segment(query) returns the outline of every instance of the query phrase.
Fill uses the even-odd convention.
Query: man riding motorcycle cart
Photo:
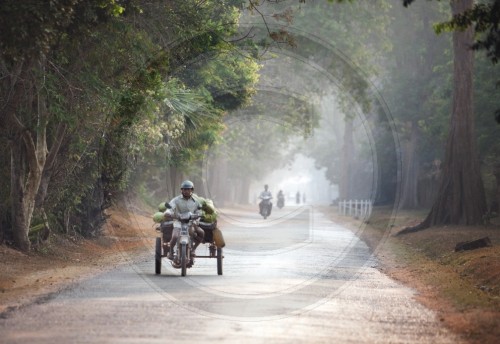
[[[181,195],[174,198],[169,202],[162,202],[158,208],[158,212],[154,214],[153,220],[161,225],[156,229],[161,232],[161,238],[156,237],[155,260],[155,274],[161,274],[161,257],[167,257],[174,268],[180,268],[182,277],[186,275],[186,270],[194,265],[195,250],[201,243],[208,244],[208,255],[196,256],[202,258],[217,258],[217,273],[222,276],[222,249],[225,245],[222,233],[217,226],[217,212],[211,200],[197,196],[193,192],[195,187],[191,181],[187,180],[181,184]]]
[[[181,195],[174,198],[169,202],[171,208],[166,210],[164,214],[166,219],[174,217],[174,227],[170,241],[170,251],[167,255],[167,258],[173,254],[173,247],[176,242],[180,232],[181,225],[179,221],[175,219],[180,214],[190,212],[196,215],[203,215],[201,210],[202,206],[195,196],[193,198],[194,185],[191,181],[187,180],[181,184]],[[195,225],[191,227],[189,235],[193,238],[194,242],[191,254],[195,256],[195,251],[204,238],[204,231],[195,222]]]

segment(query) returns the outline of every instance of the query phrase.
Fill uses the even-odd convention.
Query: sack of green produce
[[[153,221],[156,223],[160,223],[164,221],[164,213],[162,212],[156,212],[153,216]]]
[[[165,203],[167,202],[163,202],[159,204],[158,207],[158,211],[162,212],[166,211],[167,208]]]
[[[198,196],[196,196],[196,198],[201,205],[202,207],[203,212],[207,214],[216,214],[216,210],[212,200]]]
[[[204,213],[201,218],[200,221],[210,223],[215,223],[217,220],[217,214],[210,214]]]

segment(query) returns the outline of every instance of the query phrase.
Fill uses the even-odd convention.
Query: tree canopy
[[[299,150],[314,158],[318,168],[325,168],[327,177],[347,198],[362,194],[370,183],[378,185],[376,199],[380,202],[396,202],[398,186],[403,185],[402,207],[427,207],[438,189],[433,178],[450,170],[475,166],[473,189],[480,190],[481,177],[486,181],[488,202],[500,196],[494,191],[498,170],[498,132],[486,115],[497,110],[494,67],[498,59],[498,0],[479,2],[464,8],[449,8],[439,2],[416,2],[409,10],[385,0],[312,2],[300,1],[212,1],[178,0],[166,2],[103,0],[56,0],[48,2],[4,0],[0,4],[0,153],[2,184],[0,195],[0,231],[3,238],[25,251],[51,231],[97,236],[106,217],[105,211],[123,192],[133,192],[154,202],[176,193],[178,184],[186,175],[203,186],[208,175],[214,177],[213,195],[222,200],[224,177],[234,180],[234,195],[226,200],[242,202],[248,199],[248,185],[274,168],[285,166]],[[472,27],[479,34],[467,43],[479,53],[458,49],[455,40]],[[442,204],[457,203],[461,213],[467,204],[443,195]],[[454,147],[466,165],[451,167]],[[460,123],[472,131],[452,136],[455,124]],[[484,213],[485,202],[480,194],[473,203],[481,207],[476,213]],[[314,137],[319,144],[305,148],[303,139]],[[465,168],[456,180],[466,179],[472,173]],[[467,85],[467,93],[457,94],[457,84]],[[463,62],[461,75],[453,72],[453,66]],[[466,147],[474,147],[477,140],[478,155]],[[460,79],[467,74],[475,83]],[[446,137],[454,137],[452,143],[445,144]],[[414,0],[404,0],[401,5],[409,5]]]
[[[111,197],[125,188],[131,175],[146,155],[162,150],[163,167],[182,162],[186,166],[197,159],[204,148],[216,140],[225,111],[236,108],[248,102],[257,78],[258,66],[250,55],[242,56],[230,40],[237,26],[240,1],[211,2],[177,1],[166,3],[152,3],[144,1],[95,1],[61,0],[48,3],[33,1],[3,1],[0,8],[1,38],[2,115],[0,124],[3,141],[9,144],[12,170],[9,189],[12,203],[6,202],[2,208],[8,214],[2,220],[11,231],[13,241],[23,250],[30,249],[29,228],[41,221],[45,228],[77,228],[84,234],[96,233],[104,219],[104,210],[110,203]],[[152,150],[151,141],[159,144]]]

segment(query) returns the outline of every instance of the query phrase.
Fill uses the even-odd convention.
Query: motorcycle
[[[269,215],[270,217],[272,206],[272,201],[271,203],[272,196],[262,196],[264,197],[259,197],[263,200],[261,202],[260,213],[264,218],[265,220]]]
[[[180,214],[172,219],[178,219],[181,225],[179,236],[171,251],[169,240],[168,241],[161,237],[156,237],[155,254],[155,274],[161,274],[162,258],[167,256],[173,268],[181,269],[181,276],[186,276],[187,270],[194,265],[194,258],[192,254],[193,243],[193,239],[189,233],[189,230],[201,216],[190,212]],[[222,247],[217,247],[214,237],[213,232],[216,228],[216,224],[199,222],[199,227],[204,230],[205,236],[202,243],[209,244],[208,248],[209,256],[204,256],[196,255],[196,258],[217,258],[217,271],[218,275],[223,275],[222,264]],[[173,221],[168,221],[168,225],[165,226],[163,222],[159,229],[162,233],[166,230],[172,232],[173,228]],[[168,255],[169,251],[173,254]]]
[[[277,204],[278,208],[280,209],[284,207],[285,199],[283,194],[279,194],[281,195],[278,195],[278,199]]]

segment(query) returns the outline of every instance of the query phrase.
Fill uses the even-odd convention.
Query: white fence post
[[[372,200],[354,200],[343,200],[338,202],[338,213],[344,216],[349,216],[357,218],[361,218],[365,219],[370,217],[372,213],[373,208],[373,204]]]
[[[368,213],[368,202],[370,201],[366,200],[363,200],[363,202],[362,209],[363,207],[362,214],[363,218],[366,218]]]

